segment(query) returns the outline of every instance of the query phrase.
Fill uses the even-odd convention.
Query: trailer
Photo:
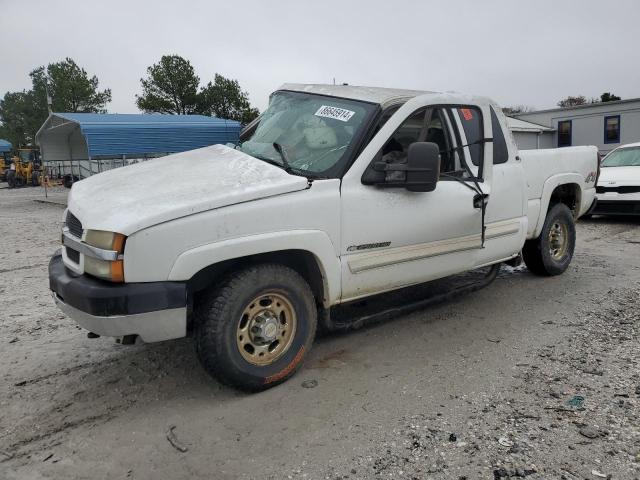
[[[66,185],[104,171],[164,156],[217,144],[237,143],[242,125],[236,121],[198,115],[136,114],[62,113],[51,113],[36,135],[36,142],[40,146],[45,174],[52,178],[63,178]]]
[[[11,162],[11,158],[10,153],[12,146],[12,144],[6,140],[0,139],[0,181],[6,181],[6,173],[9,167]]]

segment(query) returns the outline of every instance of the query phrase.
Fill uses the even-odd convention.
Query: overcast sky
[[[101,87],[111,88],[113,99],[107,107],[110,112],[128,113],[137,111],[134,100],[147,66],[158,61],[162,54],[178,54],[190,60],[203,84],[212,79],[215,72],[239,80],[254,105],[264,110],[269,93],[285,82],[330,83],[334,77],[338,83],[473,93],[492,97],[503,105],[524,104],[539,108],[553,107],[560,98],[580,94],[593,98],[608,90],[624,98],[640,97],[640,0],[448,0],[430,1],[326,0],[310,2],[304,0],[182,1],[149,0],[65,1],[0,0],[0,93],[30,88],[28,73],[37,66],[71,57],[91,74],[99,77]]]

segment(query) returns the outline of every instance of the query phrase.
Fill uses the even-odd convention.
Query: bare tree
[[[559,101],[557,105],[562,108],[567,108],[587,104],[588,102],[584,95],[577,96],[569,96],[564,99]]]
[[[524,105],[515,105],[511,106],[507,106],[502,108],[504,114],[508,116],[513,116],[518,114],[530,112],[534,111],[534,108],[530,106]]]

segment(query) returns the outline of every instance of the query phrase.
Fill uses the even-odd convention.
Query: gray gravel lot
[[[58,244],[63,206],[35,201],[44,199],[41,188],[10,190],[0,187],[0,457],[0,479],[160,479],[266,479],[497,479],[502,478],[559,479],[640,479],[640,220],[597,218],[579,223],[576,255],[570,269],[560,277],[538,278],[523,268],[505,268],[491,287],[355,332],[319,338],[303,370],[286,384],[259,394],[247,395],[222,386],[207,376],[197,363],[190,340],[124,347],[104,338],[92,340],[54,307],[48,290],[47,263]],[[66,190],[50,191],[50,200],[64,203]]]

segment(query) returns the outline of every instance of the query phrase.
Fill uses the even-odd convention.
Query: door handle
[[[473,206],[478,209],[482,208],[483,204],[486,206],[488,202],[489,194],[476,194],[473,199]]]

